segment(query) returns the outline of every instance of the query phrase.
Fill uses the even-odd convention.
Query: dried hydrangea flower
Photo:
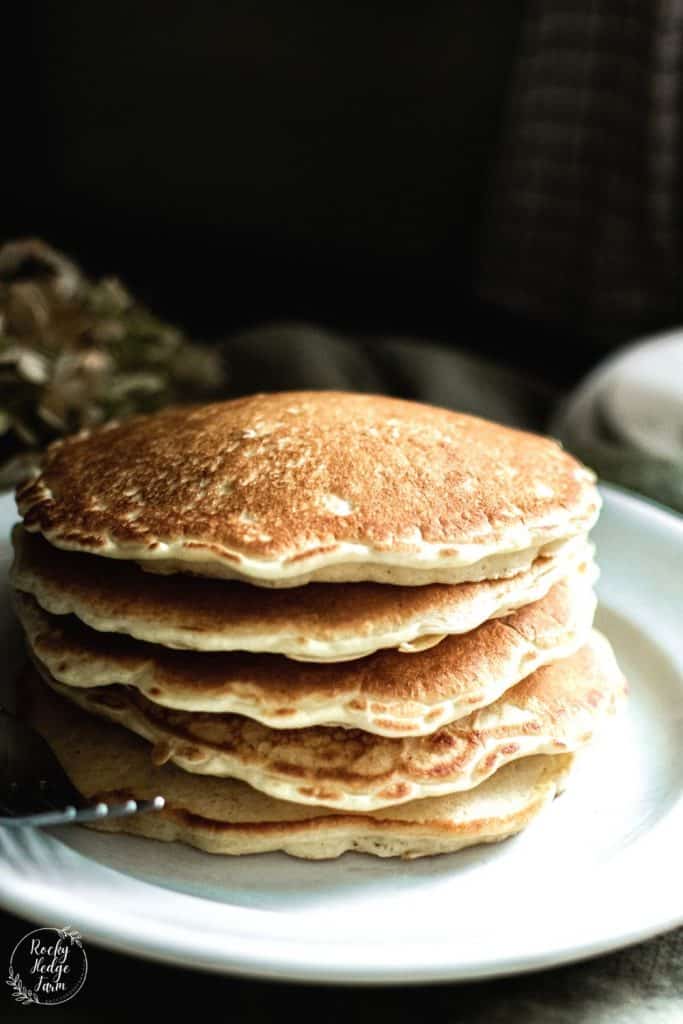
[[[113,277],[91,282],[72,260],[37,239],[9,242],[0,248],[0,487],[10,486],[32,471],[39,449],[56,437],[115,418],[122,418],[135,412],[153,410],[171,402],[204,399],[220,392],[225,376],[218,351],[188,341],[180,330],[159,320],[131,296],[120,281]]]

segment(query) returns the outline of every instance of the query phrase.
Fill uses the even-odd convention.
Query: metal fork
[[[42,827],[85,822],[125,816],[162,809],[165,802],[161,795],[144,801],[131,800],[114,804],[100,803],[85,806],[82,797],[70,781],[48,745],[35,730],[0,706],[0,826],[17,827],[35,826]]]

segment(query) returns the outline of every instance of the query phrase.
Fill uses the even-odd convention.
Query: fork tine
[[[115,806],[110,808],[109,817],[115,817],[125,816],[136,813],[144,813],[161,810],[165,805],[165,799],[161,796],[155,796],[153,799],[136,801],[132,799],[123,805]]]
[[[102,802],[79,810],[73,806],[42,813],[26,815],[17,815],[12,813],[12,809],[0,803],[0,810],[9,811],[10,817],[0,817],[0,826],[17,827],[46,827],[72,823],[84,823],[111,818],[123,817],[162,809],[165,804],[165,799],[159,795],[150,800],[141,801],[129,800],[121,804],[108,805]]]
[[[159,796],[150,800],[136,801],[132,799],[111,805],[100,803],[83,807],[83,798],[66,774],[44,739],[25,722],[19,720],[0,705],[0,826],[16,827],[56,825],[73,822],[92,822],[109,817],[115,818],[162,809],[165,800]]]
[[[75,821],[80,823],[102,819],[108,816],[108,805],[103,802],[99,802],[92,806],[81,808],[78,812]]]
[[[105,803],[98,804],[91,808],[86,808],[78,813],[76,821],[80,822],[91,821],[105,818],[115,818],[124,817],[139,813],[161,809],[165,802],[163,797],[157,796],[153,800],[139,801],[131,799],[123,803],[109,805]]]

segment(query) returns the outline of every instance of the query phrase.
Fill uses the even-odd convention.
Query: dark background
[[[28,0],[19,9],[21,70],[12,83],[9,117],[16,118],[2,226],[3,236],[38,235],[70,253],[93,274],[119,272],[135,293],[161,314],[202,338],[214,338],[266,320],[294,318],[360,334],[400,333],[434,338],[533,368],[568,384],[598,355],[583,338],[560,339],[558,329],[512,317],[477,300],[474,283],[481,215],[490,181],[525,4],[511,0],[466,0],[387,5],[384,9],[335,1],[289,4],[237,2],[45,3]],[[552,361],[538,346],[555,348]]]

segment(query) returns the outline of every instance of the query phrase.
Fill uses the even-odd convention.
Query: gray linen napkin
[[[231,337],[224,346],[228,372],[228,392],[233,396],[257,391],[308,388],[351,390],[382,393],[428,402],[490,418],[505,424],[541,430],[556,405],[558,394],[547,384],[463,351],[415,338],[390,337],[368,340],[348,337],[310,324],[286,322],[257,327]]]

